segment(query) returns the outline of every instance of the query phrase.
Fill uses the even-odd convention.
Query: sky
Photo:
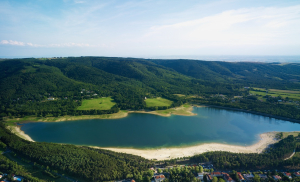
[[[0,0],[0,57],[45,57],[68,56],[106,56],[129,57],[140,57],[205,55],[269,55],[273,56],[282,55],[300,55],[300,0],[294,0],[184,0],[93,0]]]

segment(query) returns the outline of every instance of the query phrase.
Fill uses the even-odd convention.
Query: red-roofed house
[[[155,182],[160,182],[164,180],[165,178],[165,176],[163,175],[158,175],[154,176],[154,178]]]
[[[283,178],[279,177],[281,176],[275,175],[273,176],[274,180],[281,180]]]
[[[294,175],[298,177],[300,176],[300,173],[299,172],[295,172]]]
[[[240,180],[245,180],[241,173],[239,172],[237,172],[239,179]]]
[[[212,177],[208,174],[206,174],[207,181],[212,181]]]
[[[227,182],[234,182],[232,178],[231,178],[229,174],[225,173],[224,176],[224,177],[226,181]]]
[[[284,172],[283,174],[287,177],[289,178],[293,178],[291,176],[291,173]]]

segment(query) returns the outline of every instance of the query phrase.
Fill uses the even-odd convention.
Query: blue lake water
[[[86,145],[106,147],[144,148],[155,148],[181,146],[193,145],[203,143],[209,143],[213,142],[242,145],[251,145],[259,140],[259,134],[272,131],[300,131],[300,124],[282,120],[236,111],[206,107],[194,108],[193,112],[197,114],[196,116],[181,116],[173,115],[170,117],[165,117],[149,114],[144,114],[132,113],[127,117],[119,119],[102,119],[56,122],[36,122],[23,124],[21,129],[35,141],[44,142],[64,143],[80,145]]]

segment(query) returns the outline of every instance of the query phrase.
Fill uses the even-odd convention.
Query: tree
[[[159,167],[157,170],[158,173],[162,173],[162,171]]]
[[[199,165],[200,173],[203,173],[203,168],[204,167],[200,166]]]
[[[218,178],[215,176],[214,178],[213,176],[212,182],[218,182]]]

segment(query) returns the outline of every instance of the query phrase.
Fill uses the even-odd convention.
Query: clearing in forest
[[[147,108],[148,107],[163,106],[170,106],[173,102],[167,99],[161,98],[162,97],[158,97],[156,98],[149,98],[145,100]]]
[[[95,99],[85,100],[82,101],[82,105],[77,108],[77,110],[93,110],[91,109],[100,110],[108,110],[110,109],[116,104],[111,97],[106,97],[104,98],[99,98]]]

